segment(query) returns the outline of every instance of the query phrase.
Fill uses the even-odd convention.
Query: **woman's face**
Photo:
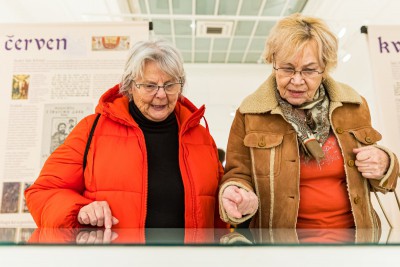
[[[319,61],[317,44],[311,40],[299,54],[295,55],[292,60],[284,61],[280,60],[278,52],[275,63],[275,70],[277,85],[280,96],[292,105],[297,106],[312,100],[322,81],[322,74],[319,74],[324,71],[323,66],[320,66]],[[301,74],[299,71],[311,71],[312,75]],[[287,71],[294,70],[298,72],[288,76]],[[319,71],[317,72],[312,72],[313,71]]]
[[[146,118],[152,121],[158,122],[164,120],[173,112],[179,96],[181,92],[171,95],[172,94],[166,95],[164,88],[159,88],[155,95],[150,95],[146,94],[142,88],[138,89],[134,84],[132,84],[131,91],[133,98],[135,104]],[[143,77],[139,77],[135,82],[137,84],[154,84],[160,86],[170,83],[178,82],[176,80],[161,70],[156,62],[149,61],[146,62],[143,74]]]

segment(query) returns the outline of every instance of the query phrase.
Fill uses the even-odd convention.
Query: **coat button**
[[[264,140],[260,140],[258,143],[258,146],[261,147],[265,147],[266,145],[265,141]]]
[[[354,160],[348,160],[348,163],[347,161],[348,166],[353,167],[355,164]]]
[[[337,129],[336,127],[336,132],[339,134],[341,134],[345,131],[341,128],[339,126]]]
[[[365,136],[365,141],[368,143],[372,143],[372,141],[371,137],[367,136],[366,138]]]
[[[353,201],[356,205],[357,204],[360,202],[361,198],[357,195],[358,196],[354,197]]]

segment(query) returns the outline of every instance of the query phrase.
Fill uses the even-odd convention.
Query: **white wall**
[[[206,112],[205,116],[212,134],[218,147],[226,149],[227,140],[234,113],[245,96],[256,90],[261,83],[266,79],[271,72],[271,66],[263,64],[258,65],[242,64],[186,64],[185,67],[188,82],[184,94],[187,97],[198,107],[204,104],[206,105]]]

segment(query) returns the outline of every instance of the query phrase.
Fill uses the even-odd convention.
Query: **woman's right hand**
[[[232,218],[242,218],[243,215],[251,214],[258,209],[258,199],[254,192],[245,190],[236,186],[232,185],[227,187],[226,187],[222,194],[222,203],[225,210],[228,216]]]
[[[83,207],[79,211],[77,218],[80,224],[87,225],[98,226],[100,227],[105,226],[106,229],[108,229],[119,222],[119,220],[112,216],[111,210],[107,202],[108,201],[95,201]]]

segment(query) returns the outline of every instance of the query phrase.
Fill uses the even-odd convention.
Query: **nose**
[[[293,76],[292,75],[291,82],[294,84],[303,84],[304,82],[304,80],[300,71],[296,71]]]
[[[158,86],[157,92],[156,92],[155,96],[158,97],[162,98],[166,96],[165,90],[164,86]]]

